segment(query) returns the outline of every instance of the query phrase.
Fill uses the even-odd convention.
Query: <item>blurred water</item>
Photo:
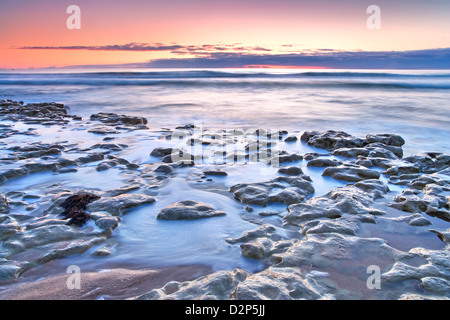
[[[450,71],[406,71],[392,70],[376,71],[334,70],[316,71],[306,70],[228,69],[207,70],[179,69],[141,70],[96,70],[92,71],[81,70],[42,72],[0,73],[0,98],[34,102],[55,101],[69,105],[73,113],[84,117],[96,112],[113,112],[145,116],[149,119],[151,127],[158,128],[202,121],[205,127],[234,128],[244,129],[258,127],[292,130],[342,130],[357,135],[372,133],[398,133],[406,139],[405,154],[427,151],[444,152],[450,147]]]

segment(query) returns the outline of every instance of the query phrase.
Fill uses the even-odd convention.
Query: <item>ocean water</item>
[[[84,117],[83,121],[72,121],[65,127],[33,125],[39,135],[13,135],[2,140],[2,153],[11,153],[7,146],[60,142],[75,145],[81,150],[103,142],[104,136],[88,133],[90,115],[99,111],[144,116],[148,119],[149,130],[138,130],[115,135],[114,143],[125,144],[129,148],[112,153],[142,167],[136,171],[114,168],[104,171],[96,171],[97,162],[90,163],[71,173],[40,172],[9,180],[1,186],[1,193],[20,191],[41,197],[26,199],[27,203],[36,204],[37,209],[29,213],[24,206],[15,208],[15,214],[30,214],[38,218],[52,202],[53,194],[63,189],[105,191],[140,182],[141,188],[135,192],[155,196],[157,202],[128,210],[121,215],[121,222],[108,240],[79,255],[69,256],[54,262],[62,270],[74,263],[84,270],[98,271],[117,267],[148,268],[194,264],[208,265],[214,270],[231,270],[238,267],[254,272],[266,267],[263,262],[242,257],[239,244],[231,245],[224,239],[237,237],[263,224],[272,224],[283,239],[299,239],[303,237],[299,229],[284,226],[282,217],[287,211],[287,205],[274,203],[264,207],[254,206],[251,213],[228,190],[237,183],[265,181],[279,175],[276,168],[270,168],[262,162],[232,163],[223,168],[229,176],[215,177],[211,183],[200,179],[204,170],[214,169],[215,165],[207,162],[176,170],[167,183],[155,188],[143,176],[159,165],[159,159],[148,156],[155,147],[173,147],[180,143],[186,147],[186,141],[166,140],[161,129],[200,122],[204,129],[265,129],[288,130],[291,135],[307,130],[341,130],[361,137],[371,133],[397,133],[406,139],[405,155],[423,152],[448,152],[450,144],[450,71],[346,70],[277,70],[273,69],[165,70],[81,70],[37,72],[0,72],[0,99],[12,99],[26,103],[55,101],[69,105],[70,113]],[[406,252],[414,247],[441,250],[445,244],[429,231],[430,227],[415,227],[379,218],[376,224],[365,224],[360,236],[384,238],[390,246]],[[217,209],[227,212],[226,216],[194,221],[163,221],[155,218],[161,209],[181,200],[194,200],[211,204]],[[306,160],[296,163],[313,181],[315,192],[312,196],[321,196],[333,188],[345,186],[347,182],[322,176],[323,168],[308,167]],[[360,291],[366,287],[366,270],[359,270],[362,279],[356,279],[350,270],[318,270],[331,273],[332,279],[350,290]],[[288,143],[279,141],[279,149],[301,154],[320,151],[300,141]],[[446,230],[449,222],[427,216],[435,230]],[[114,254],[100,258],[91,255],[98,247],[109,247]],[[60,157],[74,159],[84,154],[66,148]],[[391,197],[401,193],[407,186],[389,185]],[[30,127],[26,123],[6,121],[17,130],[24,131]],[[16,161],[0,163],[0,170],[14,168],[21,164]],[[391,209],[385,214],[387,218],[402,216],[404,212]],[[262,211],[279,213],[268,217],[259,215]],[[52,276],[44,267],[40,277]],[[84,228],[97,228],[92,220]],[[387,183],[387,176],[381,176],[382,181]],[[354,261],[356,269],[362,263]],[[382,272],[389,270],[386,263]],[[402,284],[396,290],[402,292]]]
[[[226,129],[239,128],[244,129],[253,128],[282,129],[291,131],[320,130],[340,130],[363,136],[369,133],[394,133],[402,135],[407,142],[404,147],[405,155],[427,151],[444,152],[450,148],[450,71],[398,70],[358,70],[248,69],[147,69],[107,70],[72,70],[30,71],[12,71],[0,73],[0,99],[13,99],[27,103],[56,101],[70,106],[72,114],[87,117],[96,112],[112,112],[144,116],[148,118],[150,127],[155,129],[197,122],[201,122],[206,127]]]

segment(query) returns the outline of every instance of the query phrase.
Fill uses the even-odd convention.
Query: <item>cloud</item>
[[[166,51],[171,54],[175,54],[175,58],[150,60],[149,62],[131,64],[136,67],[163,68],[219,68],[226,67],[239,68],[253,65],[268,66],[280,66],[293,67],[298,66],[309,67],[368,69],[450,69],[450,48],[402,51],[369,51],[357,50],[347,51],[328,48],[293,50],[293,45],[284,45],[277,49],[255,46],[246,46],[241,43],[225,44],[182,45],[178,44],[146,43],[129,43],[120,45],[84,46],[33,46],[19,47],[14,49],[41,50],[84,50],[107,51]],[[129,65],[107,65],[110,67],[115,66],[119,67]]]
[[[28,50],[79,50],[102,51],[168,51],[179,55],[188,54],[199,56],[207,56],[215,52],[269,52],[273,50],[259,46],[243,46],[240,44],[231,44],[226,45],[216,44],[192,45],[187,45],[173,44],[167,45],[159,43],[150,44],[148,43],[129,43],[127,44],[117,45],[85,46],[31,46],[13,47],[13,49]]]
[[[146,64],[146,67],[162,67],[166,68],[175,67],[210,68],[225,67],[231,67],[238,68],[250,65],[302,66],[309,67],[321,67],[343,69],[350,68],[359,69],[450,69],[450,48],[445,48],[441,49],[434,49],[407,51],[363,51],[359,50],[351,51],[344,51],[328,49],[312,50],[300,53],[278,54],[265,54],[222,52],[211,52],[203,57],[172,59],[161,59],[153,60]]]

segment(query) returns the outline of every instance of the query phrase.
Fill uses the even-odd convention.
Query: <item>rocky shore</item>
[[[0,291],[7,293],[29,285],[23,279],[34,270],[49,263],[88,254],[93,259],[104,259],[117,254],[111,244],[126,215],[132,215],[136,207],[151,211],[155,220],[200,222],[237,217],[254,226],[235,237],[223,237],[223,245],[239,249],[242,259],[259,262],[263,267],[254,272],[240,268],[212,271],[197,278],[170,277],[162,270],[163,280],[147,287],[141,285],[138,291],[128,290],[115,297],[136,299],[449,299],[450,293],[450,155],[432,152],[404,156],[402,146],[407,142],[397,134],[371,134],[361,138],[339,131],[288,131],[203,129],[192,123],[173,128],[161,128],[142,117],[108,113],[97,113],[86,119],[70,114],[69,107],[56,103],[31,103],[0,100],[0,268]],[[193,188],[225,196],[239,211],[218,207],[207,198],[171,201],[171,195],[160,190],[180,180]],[[377,266],[380,270],[380,289],[370,289],[368,266]],[[136,285],[135,279],[150,277],[147,271],[129,271],[130,286]],[[49,279],[41,288],[47,288],[60,279],[49,273],[39,275]],[[0,298],[28,298],[15,292]],[[34,183],[32,178],[46,174],[45,182]],[[89,187],[90,180],[103,181],[94,188]],[[154,205],[160,202],[168,203],[157,211]],[[93,272],[88,275],[94,278],[100,275]],[[323,184],[331,186],[324,193]],[[107,296],[107,289],[100,291]]]

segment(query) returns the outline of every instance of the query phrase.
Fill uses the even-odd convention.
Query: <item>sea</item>
[[[284,130],[299,132],[310,130],[341,130],[359,136],[377,133],[393,133],[401,135],[406,141],[404,148],[405,155],[426,152],[447,152],[450,146],[450,70],[405,70],[259,69],[244,68],[240,69],[58,69],[36,70],[7,70],[0,73],[0,99],[10,99],[27,103],[38,102],[57,102],[67,104],[71,109],[70,113],[85,117],[98,112],[112,112],[147,117],[152,128],[169,127],[197,122],[206,127],[226,129],[240,129],[259,128]]]

